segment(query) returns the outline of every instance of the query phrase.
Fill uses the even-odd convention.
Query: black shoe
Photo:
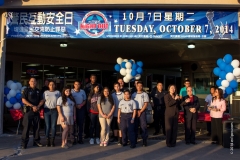
[[[47,138],[47,142],[46,147],[50,147],[51,145],[50,144],[50,140],[51,139]]]
[[[79,140],[78,142],[79,144],[83,144],[85,143],[81,140]]]
[[[153,135],[159,135],[159,132],[154,132]]]
[[[137,146],[135,145],[130,145],[130,148],[135,148]]]
[[[190,145],[190,142],[186,142],[186,145]]]
[[[146,147],[147,145],[147,140],[143,140],[143,145],[141,146]]]
[[[118,138],[116,137],[115,137],[111,139],[110,142],[118,142]]]
[[[54,143],[55,138],[51,138],[50,144],[52,144],[49,146],[54,147],[55,147],[55,141]]]
[[[167,147],[170,147],[168,148],[173,147],[169,144],[167,144]]]
[[[127,143],[125,143],[121,145],[124,147],[127,146]]]
[[[35,146],[42,147],[43,145],[38,141],[34,141],[33,146]]]
[[[192,142],[190,143],[196,145],[198,143],[194,142]]]
[[[171,147],[175,147],[176,145],[177,144],[172,144]]]

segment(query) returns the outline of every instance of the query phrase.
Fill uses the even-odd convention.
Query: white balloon
[[[140,73],[139,75],[138,73],[135,77],[136,80],[139,80],[141,77]]]
[[[132,69],[126,69],[126,73],[129,74],[131,73]]]
[[[128,59],[125,59],[122,61],[127,62],[128,62]]]
[[[10,81],[7,81],[7,87],[10,88],[11,84],[14,83],[12,80],[8,80]]]
[[[22,84],[19,82],[16,83],[18,88],[16,89],[20,90],[22,88]]]
[[[7,108],[11,108],[13,106],[8,100],[5,104]]]
[[[9,93],[9,94],[11,97],[15,97],[16,95],[16,90],[11,89]]]
[[[120,70],[120,74],[123,76],[124,76],[128,73],[126,73],[126,69],[125,68],[121,68]]]
[[[135,63],[135,60],[134,59],[130,59],[134,62],[132,63]]]
[[[129,79],[125,76],[123,79],[123,80],[125,83],[129,83]]]
[[[129,81],[133,78],[131,74],[128,74],[125,76]]]
[[[24,86],[23,86],[21,90],[22,91],[26,88],[28,87]]]
[[[21,90],[17,90],[16,93],[21,93]]]
[[[225,92],[225,90],[226,88],[222,86],[218,87],[223,90],[223,95]]]
[[[10,86],[10,89],[17,90],[18,88],[17,84],[16,83],[12,83]]]
[[[240,68],[235,68],[233,71],[233,75],[237,77],[240,76]]]
[[[9,101],[12,96],[9,94],[7,94],[7,98]]]
[[[125,66],[127,69],[131,69],[132,65],[130,62],[126,62]]]
[[[231,64],[233,67],[234,68],[238,68],[239,66],[239,61],[236,59],[234,59],[231,63]]]
[[[15,103],[13,106],[13,108],[17,110],[21,108],[21,104],[19,103]]]
[[[221,83],[222,86],[226,88],[227,87],[229,86],[229,81],[225,80],[224,79]]]
[[[230,81],[229,82],[233,80],[234,78],[234,77],[233,73],[227,73],[226,78],[226,80]]]
[[[117,58],[117,63],[120,64],[123,62],[123,59],[120,57]]]

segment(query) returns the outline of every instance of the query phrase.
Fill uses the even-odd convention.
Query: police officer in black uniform
[[[101,92],[103,88],[101,85],[96,82],[97,80],[97,78],[95,74],[91,74],[90,77],[90,83],[86,84],[85,89],[84,87],[85,94],[86,92],[86,97],[88,97],[92,86],[93,84],[97,84],[99,87],[99,92]],[[90,134],[90,118],[89,116],[85,116],[84,132],[85,134],[84,139],[85,139],[89,138]],[[86,115],[90,114],[89,113],[88,109],[86,108],[88,107],[84,107],[87,109],[86,111]],[[87,102],[85,105],[87,106]]]
[[[158,135],[160,131],[160,127],[162,128],[162,132],[165,136],[165,116],[164,118],[165,111],[165,107],[164,96],[167,92],[163,90],[163,84],[161,82],[157,82],[157,86],[154,88],[153,89],[151,93],[151,98],[152,96],[154,106],[153,107],[154,113],[153,117],[154,119],[155,133],[152,135]]]
[[[33,139],[34,137],[33,144],[35,146],[42,147],[42,143],[41,145],[40,140],[39,129],[40,129],[39,125],[40,119],[39,110],[41,106],[42,106],[44,102],[43,100],[43,96],[40,91],[40,90],[36,88],[36,83],[37,85],[36,79],[32,77],[29,81],[29,87],[24,89],[24,90],[22,93],[22,101],[24,104],[24,112],[23,125],[22,139],[21,148],[26,150],[29,139],[29,131],[32,124],[33,126]]]

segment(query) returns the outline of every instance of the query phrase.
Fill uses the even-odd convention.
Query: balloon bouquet
[[[114,67],[117,72],[121,72],[120,73],[123,77],[124,75],[123,80],[124,82],[129,84],[130,85],[129,81],[130,82],[134,80],[139,80],[141,77],[142,71],[143,73],[142,66],[143,68],[143,63],[144,62],[140,61],[135,62],[133,59],[129,60],[127,59],[123,59],[120,57],[116,59],[117,63]]]
[[[223,59],[218,59],[217,62],[218,67],[216,67],[213,69],[213,73],[217,76],[219,76],[219,78],[216,82],[216,85],[223,90],[224,94],[224,98],[225,98],[229,95],[237,91],[238,90],[238,86],[237,77],[239,77],[240,75],[239,61],[236,59],[233,60],[232,55],[228,54],[226,54]]]

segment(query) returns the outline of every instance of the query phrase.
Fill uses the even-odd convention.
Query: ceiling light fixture
[[[193,43],[189,43],[188,46],[189,49],[191,49],[195,48],[195,44]]]
[[[60,47],[67,47],[67,43],[65,42],[61,42],[60,45]]]

